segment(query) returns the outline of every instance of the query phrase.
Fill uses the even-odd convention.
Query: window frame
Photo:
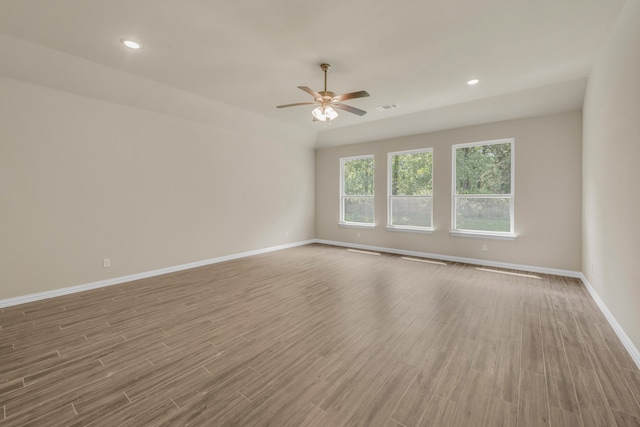
[[[340,197],[340,204],[339,225],[345,227],[368,228],[373,228],[376,226],[375,219],[375,154],[368,154],[367,155],[363,155],[344,157],[340,157],[340,177],[339,181],[340,185],[339,191]],[[348,196],[344,194],[345,184],[345,179],[344,168],[346,162],[362,159],[369,159],[373,159],[373,193],[371,196],[365,195],[355,197],[364,197],[372,199],[373,213],[371,223],[346,221],[344,216],[345,212],[345,198]],[[353,198],[353,195],[349,196]]]
[[[451,227],[450,234],[456,236],[460,236],[483,237],[501,239],[512,240],[516,238],[515,229],[515,137],[502,139],[472,142],[452,145],[452,182],[451,205]],[[457,195],[456,156],[456,150],[462,148],[478,146],[496,145],[510,143],[511,149],[510,194],[499,194]],[[456,216],[456,202],[458,197],[465,198],[476,198],[480,199],[497,198],[510,198],[510,231],[506,232],[462,229],[457,229]]]
[[[433,147],[429,148],[425,148],[406,150],[387,153],[387,230],[392,231],[405,231],[412,232],[433,233],[434,229],[433,222],[433,203],[434,199],[433,195],[434,181],[434,172]],[[430,214],[431,220],[431,226],[427,227],[419,226],[397,225],[392,225],[392,197],[395,197],[392,193],[393,182],[392,171],[392,160],[394,156],[421,153],[426,152],[431,153],[431,173],[432,191],[429,196],[407,196],[410,197],[431,197],[431,210]]]

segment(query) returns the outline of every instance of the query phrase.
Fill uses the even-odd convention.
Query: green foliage
[[[511,143],[497,144],[466,147],[456,149],[456,194],[511,194]]]
[[[432,152],[415,153],[396,155],[392,157],[391,171],[392,175],[392,195],[418,195],[423,196],[432,194]]]
[[[432,196],[391,196],[391,225],[397,226],[432,227],[432,222],[431,214],[432,208]]]
[[[458,229],[464,230],[485,231],[506,232],[510,232],[510,223],[509,219],[503,220],[474,219],[473,219],[464,218],[457,221]]]
[[[372,156],[371,158],[363,158],[344,161],[344,195],[374,195],[374,160]]]
[[[461,196],[456,199],[456,229],[487,231],[508,232],[511,230],[510,217],[510,197],[501,198],[467,197]]]
[[[344,220],[348,222],[367,223],[372,224],[374,220],[373,214],[374,210],[373,205],[373,197],[367,197],[349,197],[344,199]]]

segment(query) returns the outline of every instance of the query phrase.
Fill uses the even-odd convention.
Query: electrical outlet
[[[486,244],[482,244],[482,251],[488,251],[488,245]]]
[[[110,258],[107,258],[103,259],[103,267],[105,268],[107,268],[111,267],[111,260]]]
[[[360,232],[357,232],[356,237],[359,237],[357,238],[361,237],[361,236]]]
[[[288,231],[285,231],[285,238],[288,238],[289,236],[289,235]]]

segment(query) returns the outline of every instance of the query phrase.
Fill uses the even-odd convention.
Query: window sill
[[[360,223],[339,223],[338,225],[339,227],[354,228],[359,228],[372,229],[376,227],[376,225],[374,224]]]
[[[398,232],[423,233],[421,234],[433,234],[435,229],[431,228],[426,228],[410,227],[388,226],[386,227],[387,231]]]
[[[463,237],[482,238],[504,240],[515,240],[517,235],[509,233],[497,233],[485,232],[467,231],[451,230],[449,235],[456,237]]]

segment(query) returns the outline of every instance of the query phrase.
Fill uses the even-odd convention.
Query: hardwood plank
[[[435,391],[437,385],[449,359],[449,355],[445,352],[434,349],[428,353],[423,361],[416,376],[411,383],[392,414],[392,418],[396,421],[408,426],[417,425],[423,412]]]
[[[158,425],[155,423],[164,418],[177,412],[178,409],[170,399],[166,399],[160,400],[155,397],[126,405],[122,410],[110,413],[98,419],[90,425],[93,427],[105,427],[120,426],[118,427],[133,426]]]
[[[597,326],[589,312],[582,312],[574,309],[574,317],[583,340],[587,342],[592,346],[605,347],[607,346],[606,342],[599,331]]]
[[[489,392],[493,378],[490,372],[486,371],[482,372],[481,371],[471,370],[470,372],[457,408],[455,419],[452,425],[460,427],[472,427],[476,426],[481,427],[484,423],[490,397]]]
[[[384,426],[389,419],[401,399],[404,395],[406,390],[416,376],[419,368],[401,362],[397,362],[388,382],[382,386],[380,390],[367,405],[354,415],[349,424],[355,426]]]
[[[539,301],[541,330],[543,345],[553,345],[559,347],[563,346],[562,334],[558,322],[555,309],[550,295],[544,295]]]
[[[26,386],[32,386],[38,383],[51,383],[61,378],[67,377],[73,374],[75,375],[79,375],[86,370],[91,371],[93,367],[104,366],[94,355],[87,355],[89,356],[70,359],[71,358],[61,358],[58,364],[39,370],[34,369],[34,373],[24,376],[22,379]]]
[[[611,411],[603,392],[597,376],[594,370],[584,368],[578,365],[571,365],[570,367],[575,386],[577,396],[583,423],[585,427],[601,427],[614,425]]]
[[[608,350],[595,345],[587,345],[586,347],[590,358],[592,362],[610,408],[632,415],[636,417],[640,417],[640,406],[634,397],[619,368]]]
[[[518,427],[539,426],[549,426],[549,418],[548,405],[546,395],[544,375],[526,370],[522,370],[521,375],[519,398]]]
[[[447,366],[443,372],[438,385],[435,391],[438,395],[455,402],[459,401],[474,358],[477,347],[477,343],[471,339],[464,338],[453,351],[450,355],[450,359]]]
[[[422,362],[433,345],[433,341],[437,339],[442,332],[442,324],[437,322],[431,321],[427,323],[411,346],[402,354],[401,359],[410,365],[419,366]]]
[[[83,387],[91,388],[97,380],[106,378],[110,373],[106,371],[102,365],[96,361],[81,367],[66,376],[64,371],[58,372],[44,380],[16,390],[4,397],[5,411],[9,417],[19,414],[31,414],[34,407],[41,411],[45,412],[70,403]]]
[[[314,244],[35,302],[0,310],[0,424],[5,425],[284,425],[378,425],[391,427],[424,425],[511,426],[534,424],[593,426],[634,425],[637,418],[640,373],[578,279],[537,274],[541,280],[481,271],[458,262],[443,266],[407,261],[395,255],[368,256],[325,245]]]
[[[557,310],[556,313],[561,335],[566,353],[571,364],[579,365],[586,368],[591,368],[592,364],[584,345],[583,339],[579,331],[573,315],[570,311]]]
[[[184,407],[177,411],[173,410],[159,417],[158,425],[196,425],[206,423],[213,424],[217,423],[220,424],[246,408],[252,402],[237,391],[255,379],[258,375],[252,369],[246,369],[236,376],[233,381],[228,381],[221,385],[213,385],[212,387],[201,392],[197,398],[187,403]]]
[[[583,425],[582,420],[580,416],[575,414],[556,407],[554,406],[550,406],[550,416],[551,426],[558,427],[579,427]]]
[[[489,402],[484,426],[489,427],[511,427],[516,425],[517,421],[517,406],[495,397],[489,397]]]
[[[213,393],[204,395],[184,408],[177,410],[171,410],[163,414],[159,414],[157,425],[164,425],[169,426],[176,425],[222,425],[226,421],[242,411],[251,403],[247,398],[238,393]],[[134,422],[132,426],[138,425]]]
[[[4,344],[0,344],[0,357],[11,354],[15,352],[15,344],[11,343],[2,343]]]
[[[622,369],[621,372],[627,383],[629,387],[632,391],[634,395],[637,402],[640,402],[640,371],[636,370],[626,369]]]
[[[0,384],[0,398],[4,395],[9,394],[15,391],[24,387],[25,385],[23,378],[18,378],[13,380],[8,380]]]
[[[316,373],[322,365],[327,362],[323,358],[315,354],[305,355],[301,355],[294,352],[286,357],[290,362],[289,366],[271,370],[261,375],[249,384],[239,390],[244,396],[251,400],[255,400],[259,395],[266,392],[269,393],[276,389],[285,387],[296,379],[296,377],[309,374],[312,369]],[[294,358],[296,354],[300,357]]]
[[[326,383],[313,375],[322,358],[316,358],[309,368],[310,375],[297,375],[283,381],[276,382],[269,390],[256,396],[244,410],[228,421],[232,425],[254,426],[271,425],[283,425],[305,413],[313,397],[324,391],[326,387]],[[328,412],[326,416],[332,416]]]
[[[178,377],[173,381],[160,386],[151,394],[156,397],[166,396],[167,400],[171,399],[177,407],[183,407],[189,402],[201,395],[210,383],[212,376],[207,370],[202,367],[198,367],[189,372],[184,375]],[[148,396],[138,397],[135,402],[147,400]]]
[[[40,416],[35,416],[31,414],[23,421],[25,422],[12,419],[6,419],[11,424],[15,422],[17,423],[13,425],[19,425],[25,427],[31,427],[29,426],[38,427],[43,425],[56,426],[63,426],[68,425],[67,423],[69,419],[75,419],[74,415],[75,413],[71,405],[66,405]]]
[[[520,357],[521,345],[520,341],[505,340],[501,340],[499,347],[495,370],[495,377],[491,394],[498,398],[517,405],[519,379],[521,371],[520,368]]]
[[[0,359],[0,381],[7,381],[22,377],[36,369],[44,369],[56,365],[60,360],[60,354],[56,351],[52,351],[45,353],[30,353],[24,354],[20,352],[7,356],[4,360]]]
[[[552,345],[546,345],[544,348],[547,388],[549,400],[549,404],[575,414],[579,414],[579,407],[569,365],[563,348]]]
[[[614,410],[613,413],[617,426],[618,427],[640,427],[640,418],[634,417],[630,415]]]
[[[308,403],[305,409],[299,412],[284,424],[284,427],[296,427],[300,426],[311,427],[324,427],[328,425],[327,413],[312,403]]]
[[[429,402],[419,422],[418,426],[423,427],[435,427],[452,425],[454,419],[456,408],[456,403],[442,397],[434,395],[432,399]]]
[[[526,369],[533,372],[544,374],[544,360],[542,342],[541,327],[537,304],[532,302],[525,307],[527,307],[523,319],[522,336],[521,363],[522,369]]]
[[[105,378],[92,383],[92,387],[88,387],[73,400],[75,410],[79,413],[87,411],[92,411],[96,408],[101,408],[106,405],[115,406],[122,406],[130,402],[130,396],[126,395],[127,387],[138,382],[151,375],[155,372],[155,368],[146,359],[120,370]]]
[[[498,353],[499,341],[499,337],[495,338],[492,336],[478,342],[478,347],[471,367],[477,371],[493,373],[495,366]]]
[[[354,416],[361,406],[368,404],[371,399],[376,395],[383,385],[374,378],[363,373],[363,374],[356,376],[349,375],[333,389],[318,406],[325,411],[334,419],[349,419]]]

